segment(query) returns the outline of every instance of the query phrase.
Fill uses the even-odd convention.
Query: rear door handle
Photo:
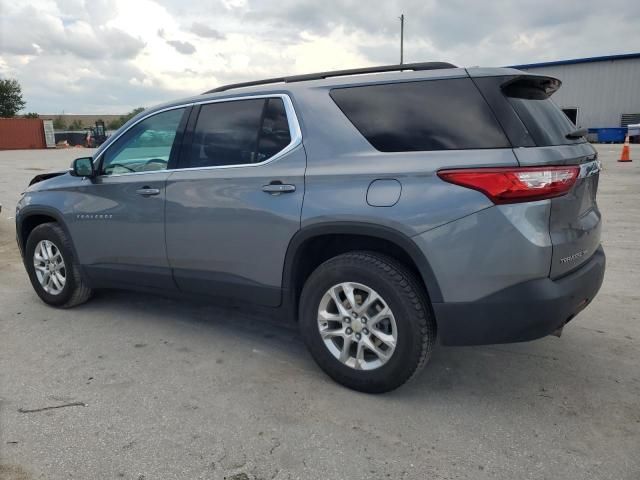
[[[150,196],[157,195],[160,193],[160,189],[154,188],[144,187],[137,190],[136,191],[137,194],[144,196]]]
[[[289,184],[271,183],[273,184],[265,185],[262,188],[263,191],[268,193],[273,194],[287,193],[294,192],[296,189],[295,185]]]

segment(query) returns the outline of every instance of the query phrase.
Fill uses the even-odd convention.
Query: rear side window
[[[291,137],[287,118],[283,100],[280,98],[271,98],[266,101],[258,144],[258,160],[263,161],[273,156],[285,148],[291,141]]]
[[[568,133],[575,131],[577,127],[571,122],[565,114],[550,98],[538,99],[517,98],[507,96],[508,100],[526,127],[537,146],[545,146],[562,145],[578,143],[582,143],[586,141],[584,137],[576,139],[565,137]]]
[[[471,80],[464,78],[362,86],[336,89],[331,90],[331,97],[347,117],[375,149],[384,152],[421,151],[467,149],[508,148],[510,144],[489,107]]]
[[[291,140],[284,104],[281,98],[270,98],[268,99],[258,99],[238,100],[206,104],[202,106],[196,123],[192,142],[181,162],[181,168],[253,164],[265,161],[286,147]]]

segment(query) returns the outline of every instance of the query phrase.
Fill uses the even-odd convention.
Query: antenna
[[[401,28],[400,33],[400,60],[399,64],[401,65],[403,64],[404,54],[403,49],[404,51],[404,21],[405,17],[402,13],[400,17],[399,16]]]

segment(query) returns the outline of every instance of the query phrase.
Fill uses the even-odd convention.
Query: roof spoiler
[[[563,83],[556,78],[537,75],[521,75],[508,81],[501,85],[501,89],[506,96],[514,98],[531,99],[544,99],[548,98],[556,92]]]
[[[410,70],[415,71],[454,68],[458,67],[448,62],[423,62],[421,63],[399,64],[381,66],[342,70],[315,73],[274,78],[226,85],[204,92],[204,94],[215,93],[237,88],[269,84],[278,83],[289,83],[323,79],[331,77],[375,73]]]

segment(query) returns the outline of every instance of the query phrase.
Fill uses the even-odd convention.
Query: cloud
[[[22,66],[19,72],[13,72],[7,76],[17,77],[23,88],[24,97],[27,102],[26,110],[52,114],[64,111],[68,113],[92,113],[121,114],[139,106],[151,106],[171,99],[191,95],[191,91],[174,87],[161,80],[148,75],[141,69],[129,62],[124,63],[116,59],[95,60],[89,64],[46,56],[39,56]],[[42,81],[42,72],[46,72],[46,81]]]
[[[214,29],[203,23],[193,22],[190,31],[199,37],[223,40],[227,37],[218,31],[219,30]]]
[[[168,39],[164,28],[160,28],[157,32],[158,37],[166,41],[166,43],[174,48],[178,52],[185,55],[191,55],[195,53],[196,49],[194,45],[186,41],[170,40]]]
[[[466,0],[391,0],[367,3],[357,0],[63,0],[0,1],[0,74],[19,79],[30,112],[122,113],[137,107],[204,91],[221,84],[300,73],[394,63],[399,59],[399,14],[405,13],[405,62],[444,60],[463,66],[492,66],[628,52],[640,42],[640,3],[629,0],[582,0],[578,9],[574,3],[551,0],[489,0],[479,3]]]
[[[84,20],[76,18],[71,19],[40,11],[32,6],[27,6],[3,16],[0,46],[0,52],[19,55],[62,54],[70,54],[83,59],[113,58],[126,59],[134,58],[144,48],[145,44],[141,39],[133,36],[122,30],[104,25],[93,25]]]
[[[167,44],[168,44],[175,48],[180,54],[190,55],[196,52],[196,49],[194,45],[188,42],[184,42],[175,40],[167,40]]]

